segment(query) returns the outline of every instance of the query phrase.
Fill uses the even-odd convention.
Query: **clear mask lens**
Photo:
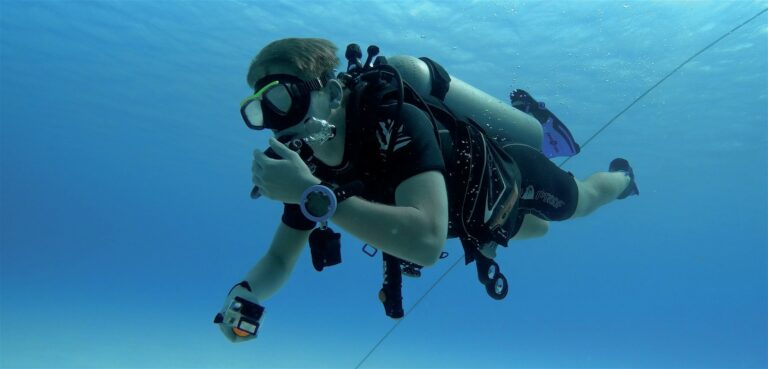
[[[292,99],[286,85],[278,84],[268,90],[264,93],[263,98],[273,107],[275,111],[281,114],[286,114],[290,111],[292,104]]]
[[[259,99],[255,99],[248,102],[243,109],[243,114],[249,124],[250,125],[256,128],[262,128],[264,123],[262,108],[261,107],[261,102]]]
[[[260,129],[264,127],[264,120],[263,103],[269,109],[280,115],[285,115],[290,112],[293,102],[287,86],[282,84],[277,84],[276,82],[272,85],[266,87],[249,100],[245,102],[245,104],[242,108],[242,114],[247,123],[251,128]]]

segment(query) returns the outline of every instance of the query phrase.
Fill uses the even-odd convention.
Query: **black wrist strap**
[[[301,230],[311,230],[315,228],[316,222],[310,220],[305,217],[301,211],[299,204],[284,204],[284,210],[282,218],[282,222],[286,225],[294,229]]]
[[[363,181],[358,180],[337,187],[335,188],[330,184],[326,182],[322,182],[321,184],[327,187],[332,188],[338,204],[339,203],[353,196],[357,196],[362,194],[364,188]]]

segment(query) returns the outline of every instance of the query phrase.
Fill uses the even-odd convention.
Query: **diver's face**
[[[340,107],[343,93],[341,85],[337,81],[332,80],[321,89],[317,91],[311,91],[309,96],[310,100],[309,106],[307,112],[297,125],[278,131],[273,129],[272,131],[276,138],[289,137],[303,138],[306,134],[304,124],[312,118],[330,121],[334,111]],[[274,74],[285,74],[294,76],[300,79],[298,71],[292,66],[279,63],[268,66],[265,70],[267,75]]]
[[[321,120],[327,120],[331,113],[331,103],[329,100],[328,94],[322,90],[311,92],[309,109],[303,118],[295,125],[280,131],[272,130],[276,138],[287,137],[291,137],[302,138],[306,134],[305,123],[312,118],[315,118]]]

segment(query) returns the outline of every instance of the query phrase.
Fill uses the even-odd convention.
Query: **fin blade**
[[[527,92],[518,88],[510,94],[510,99],[512,106],[536,118],[542,125],[543,130],[542,151],[548,158],[574,156],[580,152],[580,147],[567,127],[550,111],[546,108],[545,104],[538,102]]]

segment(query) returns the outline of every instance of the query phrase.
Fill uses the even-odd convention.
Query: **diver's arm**
[[[548,230],[549,222],[545,220],[530,214],[526,214],[523,219],[523,222],[518,231],[512,238],[512,240],[521,240],[534,238],[544,236]]]
[[[356,237],[393,256],[425,266],[433,265],[438,259],[447,236],[448,214],[447,193],[443,174],[437,171],[428,171],[413,176],[400,183],[396,190],[396,206],[370,202],[359,197],[352,197],[340,203],[332,221]]]
[[[247,274],[245,280],[249,282],[253,292],[257,297],[259,302],[263,302],[279,290],[287,280],[291,273],[297,260],[308,241],[310,231],[297,230],[290,227],[281,222],[278,227],[268,251]]]

